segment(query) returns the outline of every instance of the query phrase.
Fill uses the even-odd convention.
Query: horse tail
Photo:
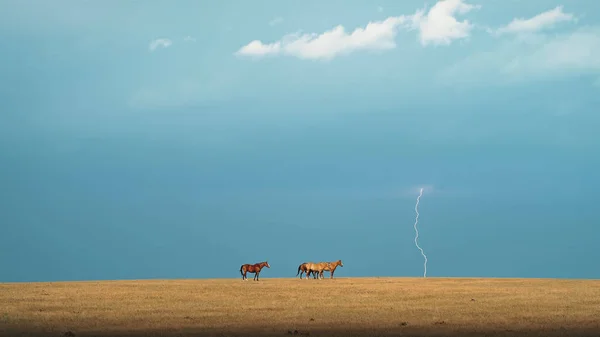
[[[243,277],[243,270],[244,266],[242,265],[240,268],[240,272]]]
[[[301,270],[302,264],[300,264],[298,268],[298,271],[296,276],[298,276]]]

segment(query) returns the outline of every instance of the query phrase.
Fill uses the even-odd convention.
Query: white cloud
[[[419,31],[421,44],[425,46],[432,44],[449,45],[452,40],[465,38],[469,36],[473,26],[468,20],[458,21],[454,16],[458,14],[464,14],[480,6],[468,4],[461,0],[442,0],[436,3],[425,15],[425,10],[418,10],[412,15],[391,16],[382,21],[370,22],[364,27],[356,28],[352,33],[347,33],[341,24],[321,34],[291,34],[284,36],[281,40],[270,43],[265,43],[260,40],[254,40],[239,49],[235,54],[239,56],[248,56],[257,57],[279,55],[286,55],[304,59],[320,59],[329,60],[339,55],[346,54],[357,51],[376,50],[381,51],[396,48],[395,38],[400,27]],[[383,7],[379,7],[380,12]]]
[[[356,28],[352,33],[347,33],[341,24],[321,34],[291,34],[284,36],[281,40],[270,43],[264,43],[260,40],[254,40],[239,49],[235,54],[239,56],[246,56],[259,57],[273,55],[285,55],[297,57],[303,59],[322,59],[329,60],[339,55],[346,54],[356,51],[375,50],[388,50],[396,47],[395,38],[400,27],[410,30],[419,30],[421,45],[437,44],[448,45],[452,40],[465,38],[469,36],[473,26],[468,20],[458,21],[453,15],[464,14],[480,6],[468,4],[461,0],[440,0],[425,14],[425,10],[418,10],[415,14],[407,16],[403,15],[390,17],[382,21],[370,22],[364,27]],[[378,7],[378,11],[382,11],[383,7]]]
[[[587,75],[596,76],[600,75],[600,27],[585,27],[569,33],[547,36],[538,36],[534,39],[517,39],[506,41],[493,49],[475,54],[445,70],[441,75],[441,81],[451,84],[464,83],[492,84],[505,83],[505,84],[518,82],[577,75]]]
[[[276,55],[280,54],[294,56],[303,59],[323,59],[328,60],[340,55],[356,51],[373,50],[387,50],[397,47],[394,40],[397,32],[397,27],[407,22],[411,18],[403,16],[386,18],[386,20],[368,23],[364,28],[360,27],[350,33],[346,32],[344,27],[339,25],[321,34],[290,34],[278,41],[266,44],[259,40],[255,40],[237,50],[236,55],[259,56]]]
[[[160,39],[156,39],[150,42],[149,46],[149,50],[152,51],[153,51],[160,47],[167,48],[172,45],[172,41],[170,39],[164,38],[158,38]]]
[[[455,18],[456,14],[465,14],[474,9],[480,8],[480,5],[472,5],[467,3],[462,0],[443,0],[438,2],[425,14],[425,10],[419,10],[415,15],[413,21],[413,27],[419,29],[419,36],[421,44],[424,46],[431,44],[436,45],[449,45],[453,40],[468,38],[474,26],[467,20],[459,21]]]
[[[261,56],[274,55],[280,53],[281,49],[281,42],[277,42],[269,44],[265,44],[258,40],[253,40],[248,44],[239,49],[236,54],[240,55],[255,56]]]
[[[563,12],[563,6],[558,6],[553,9],[546,11],[528,19],[518,18],[513,19],[510,23],[505,26],[500,28],[493,32],[496,35],[510,34],[527,33],[535,33],[554,26],[559,23],[564,22],[575,21],[576,19],[573,14]]]
[[[279,17],[275,18],[269,22],[270,27],[271,26],[274,26],[279,24],[283,22],[284,21],[282,17]]]

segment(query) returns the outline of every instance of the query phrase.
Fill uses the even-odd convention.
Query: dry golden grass
[[[504,279],[370,278],[342,278],[318,280],[272,279],[263,274],[261,281],[234,279],[210,280],[123,281],[0,284],[0,334],[13,336],[41,334],[52,336],[64,336],[69,330],[76,336],[109,335],[167,335],[171,336],[198,335],[264,335],[283,336],[290,334],[317,336],[388,335],[479,335],[600,336],[600,282],[584,280]]]

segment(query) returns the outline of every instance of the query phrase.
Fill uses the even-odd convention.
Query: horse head
[[[268,268],[270,268],[270,266],[267,260],[266,262],[265,260],[264,265],[265,266]]]
[[[343,267],[343,263],[342,263],[341,259],[337,261],[336,260],[336,264],[342,267]]]

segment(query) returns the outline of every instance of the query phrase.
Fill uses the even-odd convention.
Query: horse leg
[[[257,271],[255,274],[255,281],[259,281],[259,273],[261,272]]]
[[[336,270],[331,270],[330,275],[330,279],[333,279],[334,271]]]

